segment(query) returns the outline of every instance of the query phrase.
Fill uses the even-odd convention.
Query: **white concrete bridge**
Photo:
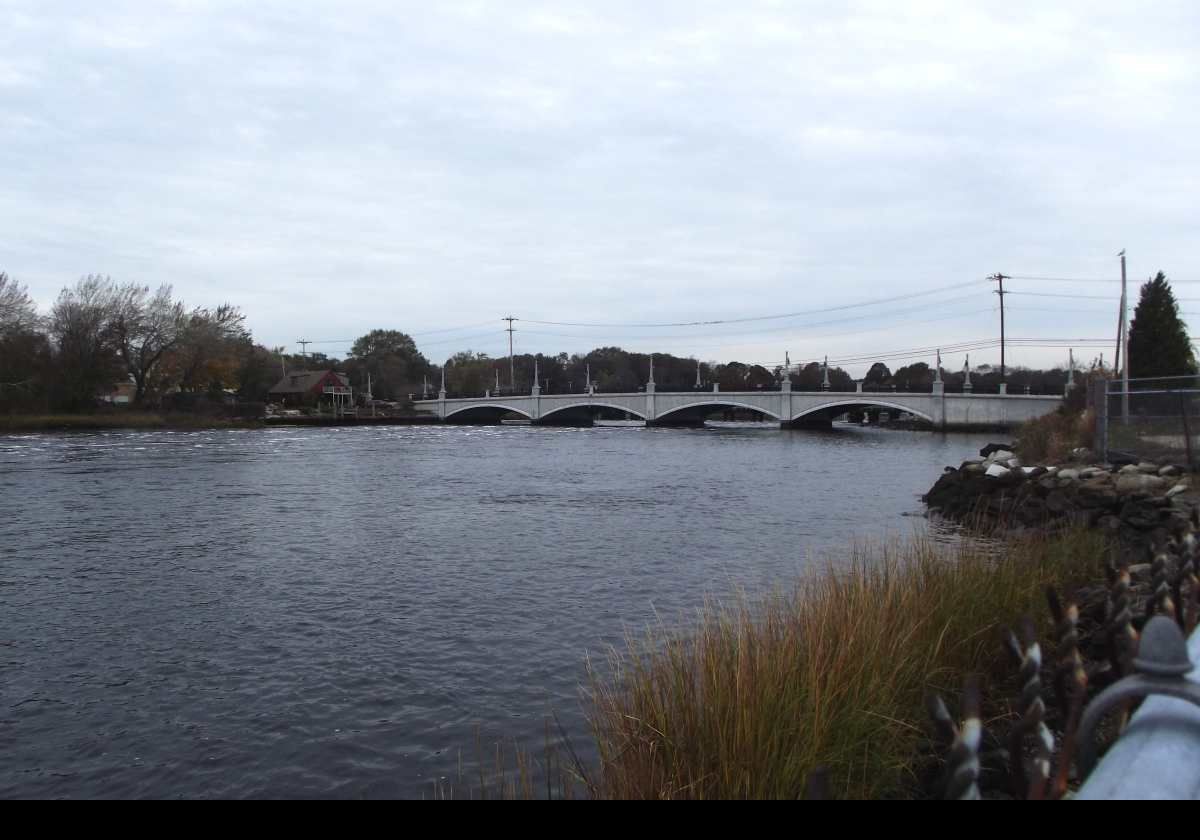
[[[696,425],[713,412],[725,409],[749,409],[784,427],[828,426],[834,418],[853,410],[874,409],[910,413],[935,429],[1006,429],[1053,411],[1063,403],[1060,396],[960,393],[946,394],[943,382],[934,382],[932,393],[816,392],[797,392],[785,381],[779,390],[734,392],[711,391],[657,392],[653,380],[637,393],[599,393],[592,389],[585,393],[543,395],[536,384],[530,394],[447,399],[444,388],[436,399],[415,401],[416,408],[434,413],[446,423],[495,423],[510,413],[535,424],[558,425],[588,424],[602,410],[622,411],[651,425]]]

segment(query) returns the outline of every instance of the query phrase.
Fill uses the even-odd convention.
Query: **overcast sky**
[[[433,362],[459,349],[506,353],[501,315],[517,315],[519,351],[582,351],[601,344],[759,362],[845,357],[994,338],[1000,329],[987,274],[1109,279],[1095,284],[1013,280],[1010,289],[1107,298],[1008,297],[1010,337],[1089,338],[1115,335],[1118,250],[1128,249],[1131,281],[1164,269],[1175,281],[1200,281],[1200,3],[1003,3],[595,2],[590,4],[501,2],[61,2],[0,0],[0,266],[48,305],[62,286],[91,271],[151,285],[168,282],[188,304],[237,303],[264,345],[352,338],[378,326],[411,332]],[[937,296],[782,319],[700,327],[561,327],[527,321],[615,324],[668,323],[805,312],[952,286]],[[1009,363],[1049,364],[1066,358],[1065,349],[1012,349]],[[1179,285],[1178,294],[1200,333],[1200,286]],[[971,361],[994,361],[999,351],[980,350]],[[334,355],[346,345],[312,345]]]

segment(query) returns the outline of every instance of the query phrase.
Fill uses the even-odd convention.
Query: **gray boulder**
[[[1166,483],[1165,479],[1135,472],[1131,474],[1122,472],[1123,474],[1119,475],[1116,482],[1116,489],[1119,494],[1126,495],[1138,493],[1153,493],[1163,489]]]

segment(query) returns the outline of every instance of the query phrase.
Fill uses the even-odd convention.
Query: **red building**
[[[351,406],[353,394],[347,375],[330,370],[324,371],[294,371],[282,378],[269,392],[269,400],[292,407],[317,405],[324,403],[330,404],[335,408]]]

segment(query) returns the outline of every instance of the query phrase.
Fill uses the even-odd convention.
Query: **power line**
[[[495,322],[489,318],[488,320],[460,326],[421,331],[408,334],[412,337],[416,337],[458,331],[468,329],[472,329],[490,325]]]
[[[735,341],[707,344],[698,344],[689,337],[677,337],[669,340],[658,336],[639,336],[633,339],[637,343],[672,341],[677,343],[687,341],[681,352],[699,353],[765,343],[746,339]],[[841,338],[888,331],[894,328],[894,324],[860,330],[817,333],[802,333],[772,337],[771,344],[794,340],[809,341],[831,338]],[[903,321],[908,325],[929,323],[960,319],[973,315],[997,311],[995,306],[982,309],[925,319]],[[539,333],[537,335],[579,339],[586,337],[562,333]]]
[[[521,319],[528,323],[551,326],[594,328],[614,328],[651,329],[672,327],[709,326],[784,319],[877,305],[928,296],[956,289],[977,285],[981,281],[971,281],[923,291],[836,306],[779,314],[726,319],[654,323],[610,323],[564,322],[529,319]]]
[[[500,330],[493,329],[485,332],[464,336],[458,336],[430,341],[425,341],[419,342],[420,346],[430,346],[444,344],[459,341],[469,341],[480,338],[492,336],[498,339]]]
[[[849,365],[880,361],[903,361],[911,359],[920,359],[933,358],[939,350],[944,354],[955,354],[996,348],[1000,344],[999,339],[992,338],[960,343],[865,354],[828,359],[828,364]],[[1008,343],[1024,348],[1103,348],[1108,346],[1108,339],[1008,339]],[[792,365],[801,367],[814,363],[821,363],[821,359],[815,358]],[[760,363],[764,368],[778,364],[777,362]]]
[[[1118,283],[1120,278],[1085,278],[1057,277],[1026,275],[1011,275],[1012,279],[1048,282],[1060,282],[1094,284]],[[1198,283],[1198,280],[1180,280],[1167,278],[1172,285],[1185,285]]]
[[[716,338],[731,338],[737,336],[750,336],[791,331],[837,324],[882,318],[886,318],[893,323],[909,323],[895,316],[928,310],[926,303],[918,306],[890,310],[883,312],[814,321],[798,324],[791,324],[781,327],[757,328],[750,332],[716,332],[645,336],[635,335],[619,335],[607,334],[603,336],[604,340],[615,340],[624,339],[664,341],[676,340],[693,341],[709,336]],[[523,334],[569,338],[588,338],[588,334],[561,333],[536,330],[524,330]],[[976,300],[977,296],[972,294],[948,298],[939,302],[939,307],[968,300]],[[980,311],[992,311],[994,307],[989,307]]]
[[[1093,284],[1102,283],[1113,283],[1118,282],[1118,278],[1079,278],[1057,277],[1026,275],[1011,275],[1009,279],[1049,282],[1058,282],[1089,283]]]
[[[1072,308],[1068,311],[1060,307],[1041,307],[1011,306],[1007,306],[1009,311],[1030,312],[1048,312],[1060,314],[1060,315],[1069,314],[1073,316],[1081,314],[1102,314],[1106,315],[1110,314],[1110,309],[1088,308]]]
[[[970,352],[975,350],[997,348],[1000,343],[999,338],[987,338],[896,350],[872,352],[829,359],[829,363],[852,364],[892,359],[931,358],[940,350],[943,354],[950,353]],[[1027,348],[1107,347],[1109,340],[1104,338],[1035,337],[1007,338],[1008,345]],[[822,362],[821,358],[815,358],[797,363],[801,366],[815,362]]]
[[[1025,296],[1045,297],[1049,298],[1102,300],[1111,301],[1113,296],[1111,295],[1095,295],[1077,294],[1036,292],[1007,290],[1006,294]]]
[[[850,364],[891,359],[922,358],[932,357],[940,350],[944,353],[957,353],[998,347],[1000,343],[997,338],[978,341],[943,345],[939,347],[916,348],[908,350],[894,351],[831,359],[829,363]],[[1109,339],[1008,339],[1008,343],[1024,348],[1108,347]]]
[[[481,327],[494,323],[490,318],[489,320],[466,325],[422,331],[406,334],[410,337],[414,338],[429,335],[439,334]],[[333,339],[305,342],[311,344],[352,344],[359,340],[357,337],[353,339]]]

